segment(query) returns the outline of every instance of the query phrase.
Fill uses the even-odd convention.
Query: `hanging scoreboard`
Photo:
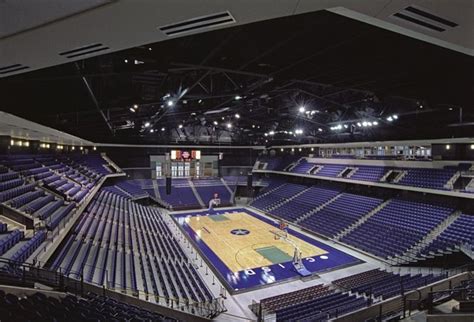
[[[182,161],[200,160],[201,156],[201,151],[199,150],[171,150],[171,160]]]

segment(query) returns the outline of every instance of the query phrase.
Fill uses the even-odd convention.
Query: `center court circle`
[[[246,229],[234,229],[229,232],[234,235],[239,235],[241,236],[250,234],[250,231]]]

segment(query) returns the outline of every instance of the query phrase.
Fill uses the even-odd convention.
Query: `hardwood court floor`
[[[278,263],[278,261],[284,261],[293,257],[294,247],[290,244],[281,240],[275,240],[274,235],[270,232],[278,229],[260,220],[249,214],[242,212],[237,213],[228,213],[220,215],[187,217],[186,222],[206,244],[223,262],[233,273],[246,269],[251,269]],[[302,253],[302,258],[322,255],[328,252],[291,235],[289,237],[299,248]]]

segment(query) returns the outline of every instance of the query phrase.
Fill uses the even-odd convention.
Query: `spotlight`
[[[204,101],[201,99],[200,99],[198,100],[198,104],[200,104]]]
[[[320,132],[323,132],[323,129],[322,128],[318,128],[319,133]]]
[[[300,106],[298,110],[299,110],[300,113],[304,113],[305,111],[305,106]]]
[[[302,150],[302,148],[299,148],[299,152],[303,151]]]
[[[253,123],[252,128],[255,128],[255,125]]]
[[[365,121],[363,121],[362,124],[363,127],[367,127],[368,125],[369,124]]]
[[[95,152],[97,150],[96,146],[94,146],[93,149]]]
[[[10,143],[11,146],[15,145],[14,144],[14,140],[11,140]]]
[[[71,150],[73,150],[74,152],[75,148],[74,145],[73,147],[72,145]]]
[[[82,145],[80,148],[81,152],[83,149]],[[49,143],[47,147],[49,148]]]
[[[130,107],[130,111],[134,113],[136,112],[135,109],[131,108]]]
[[[233,98],[236,100],[240,100],[243,98],[241,96],[237,95]]]
[[[471,150],[474,150],[474,144],[471,144],[470,147]]]
[[[154,133],[154,129],[150,129],[150,133]]]
[[[359,122],[357,122],[357,126],[360,127],[363,125]]]
[[[448,143],[445,148],[447,149],[445,150],[450,150],[450,146]]]
[[[268,133],[264,133],[264,136],[267,137],[268,135]]]
[[[394,118],[392,119],[396,119],[394,120],[398,119],[398,114],[397,116],[396,114],[392,116]]]
[[[229,128],[232,128],[232,124],[231,123],[227,123],[226,127],[227,125],[227,128],[231,129]]]
[[[303,130],[301,129],[296,129],[295,132],[295,134],[300,135],[298,134],[303,134]]]
[[[181,125],[180,123],[178,126],[179,129],[182,129],[183,127],[182,123]]]
[[[162,132],[165,131],[165,127],[162,127],[161,130]]]
[[[393,117],[391,116],[390,116],[385,119],[389,122],[392,122],[393,121]]]
[[[367,122],[367,124],[370,128],[372,126],[372,122]]]
[[[295,151],[293,147],[291,150],[293,153]]]
[[[235,118],[239,119],[240,117],[240,116],[237,112],[235,115]]]
[[[274,135],[276,133],[274,131],[270,131],[269,134],[270,135]]]
[[[312,146],[311,151],[314,151],[314,147],[313,148]]]
[[[450,106],[449,111],[452,111],[453,109],[453,107],[451,107]]]
[[[168,100],[167,102],[167,106],[172,107],[174,105],[174,101],[172,100]]]
[[[138,109],[139,106],[136,104],[134,104],[133,107],[134,109]]]
[[[217,121],[213,121],[213,124],[217,126],[218,124],[218,122]]]
[[[285,150],[282,148],[279,150],[282,152]]]
[[[147,121],[144,125],[145,128],[149,127],[151,124],[148,122]]]
[[[128,60],[126,59],[123,61],[126,63],[128,63]]]
[[[348,126],[349,125],[345,124],[343,125],[346,130],[348,127]]]
[[[375,126],[379,125],[378,124],[378,122],[377,121],[373,121],[372,125],[373,124]]]
[[[152,51],[152,48],[150,47],[147,49],[150,51]]]

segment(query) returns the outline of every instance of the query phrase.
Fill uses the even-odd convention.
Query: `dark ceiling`
[[[255,144],[294,142],[334,142],[368,140],[416,139],[471,136],[474,131],[474,65],[472,57],[410,38],[325,11],[319,11],[174,39],[29,73],[0,80],[2,110],[60,129],[97,142],[150,143],[173,143],[177,142]],[[396,114],[399,118],[391,122],[386,119]]]

